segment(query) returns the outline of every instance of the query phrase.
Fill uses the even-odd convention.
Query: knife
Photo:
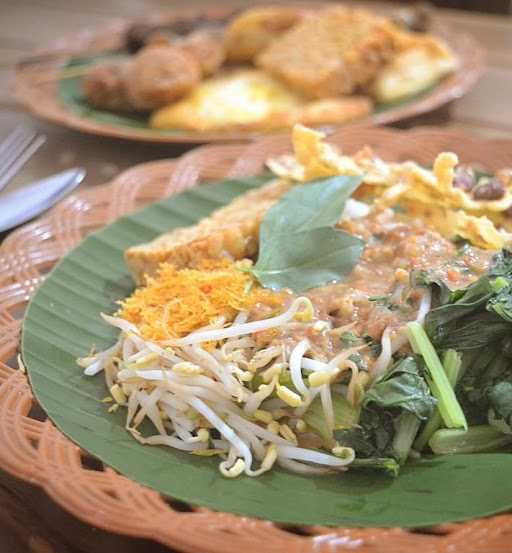
[[[51,176],[9,193],[0,195],[0,232],[4,231],[19,225],[33,218],[48,209],[77,187],[85,177],[86,173],[85,168],[74,168]]]

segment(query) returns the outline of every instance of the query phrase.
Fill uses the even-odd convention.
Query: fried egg
[[[186,97],[180,101],[156,111],[151,118],[150,125],[157,129],[184,129],[196,131],[221,130],[235,127],[282,128],[291,125],[304,102],[301,98],[270,76],[261,71],[253,69],[242,69],[228,72],[204,81],[200,84]]]
[[[372,112],[373,105],[369,98],[361,96],[349,96],[309,101],[288,88],[268,74],[260,70],[247,68],[248,69],[236,69],[206,80],[197,86],[187,97],[176,103],[163,108],[154,113],[150,121],[151,127],[159,129],[183,129],[195,131],[217,131],[237,129],[265,131],[287,128],[298,122],[303,122],[310,125],[340,124],[365,117]]]

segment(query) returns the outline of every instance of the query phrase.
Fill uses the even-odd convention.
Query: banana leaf
[[[268,175],[241,180],[232,180],[209,184],[160,201],[134,214],[123,217],[87,238],[60,261],[35,294],[28,308],[23,328],[22,355],[35,396],[50,418],[65,435],[106,464],[128,477],[168,496],[216,510],[263,518],[282,523],[384,527],[419,527],[489,515],[512,508],[512,455],[505,453],[442,456],[422,459],[405,465],[397,478],[386,476],[383,471],[357,470],[330,476],[301,476],[277,469],[258,478],[225,479],[219,473],[216,459],[193,456],[163,447],[144,446],[136,442],[124,429],[124,412],[108,414],[108,405],[100,401],[108,394],[102,377],[85,377],[74,359],[89,352],[91,347],[104,348],[114,341],[117,333],[100,319],[99,313],[116,311],[118,300],[132,291],[133,285],[123,261],[123,250],[127,247],[148,240],[169,229],[192,224],[238,195],[267,181]]]

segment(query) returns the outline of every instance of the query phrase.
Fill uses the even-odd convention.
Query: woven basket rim
[[[35,116],[79,131],[97,135],[152,143],[189,143],[193,144],[237,142],[258,139],[267,135],[250,131],[198,132],[182,131],[175,135],[157,134],[150,130],[123,127],[93,120],[74,113],[59,101],[56,76],[64,63],[72,57],[114,48],[122,43],[122,36],[127,27],[135,21],[150,22],[167,22],[180,18],[192,18],[200,15],[214,19],[222,18],[233,11],[233,7],[222,6],[214,8],[182,8],[145,17],[129,19],[118,19],[107,25],[85,29],[73,35],[64,36],[53,44],[38,50],[16,67],[13,84],[14,95],[19,104]],[[434,33],[446,40],[460,58],[460,65],[456,71],[447,77],[425,96],[372,115],[367,119],[351,123],[358,125],[385,125],[414,118],[440,108],[465,95],[483,74],[485,53],[477,41],[470,34],[455,32],[448,24],[437,25]],[[293,2],[297,5],[318,7],[320,3],[304,2]],[[330,126],[329,131],[340,127]]]
[[[21,326],[20,313],[49,268],[88,233],[147,203],[204,181],[230,176],[243,176],[260,172],[265,159],[270,155],[288,151],[290,147],[289,135],[269,137],[251,145],[210,145],[195,149],[176,160],[164,160],[142,164],[125,171],[110,183],[77,193],[60,204],[46,216],[13,232],[0,247],[0,262],[7,268],[0,276],[0,455],[0,467],[17,477],[40,486],[61,506],[83,521],[107,530],[133,536],[153,539],[176,549],[200,552],[260,551],[263,538],[267,551],[316,552],[341,550],[348,547],[364,552],[406,553],[416,546],[435,553],[490,551],[507,551],[512,524],[512,515],[506,514],[462,523],[441,525],[422,534],[400,529],[373,529],[310,527],[297,529],[284,528],[270,522],[214,512],[199,508],[184,512],[152,491],[106,468],[100,472],[87,469],[87,455],[57,430],[48,419],[40,420],[31,413],[33,398],[26,376],[16,368],[12,359],[18,346]],[[411,131],[361,128],[350,133],[338,132],[330,137],[331,141],[352,151],[367,143],[390,159],[413,157],[425,163],[442,149],[454,148],[464,161],[486,161],[491,170],[512,164],[512,139],[478,139],[457,131],[423,128]]]

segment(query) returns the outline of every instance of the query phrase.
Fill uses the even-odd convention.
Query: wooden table
[[[44,45],[65,33],[105,23],[120,16],[141,16],[157,10],[170,9],[181,4],[180,0],[1,0],[0,13],[0,138],[16,125],[24,123],[49,136],[47,143],[25,168],[12,184],[12,188],[74,165],[84,166],[89,173],[83,186],[98,185],[108,180],[120,171],[136,163],[166,157],[175,157],[186,151],[187,147],[176,145],[146,145],[84,135],[34,120],[17,107],[9,92],[12,65],[36,47]],[[167,550],[157,544],[114,536],[86,526],[66,514],[39,490],[0,472],[0,551],[8,553],[69,553],[105,551],[130,553],[137,552],[155,553]],[[479,135],[512,137],[512,17],[437,10],[434,20],[451,24],[455,30],[473,33],[488,50],[488,67],[482,79],[468,95],[452,106],[448,118],[446,111],[422,122],[454,126]],[[198,6],[213,4],[211,0],[193,2]],[[232,4],[242,5],[249,3],[236,0]]]

